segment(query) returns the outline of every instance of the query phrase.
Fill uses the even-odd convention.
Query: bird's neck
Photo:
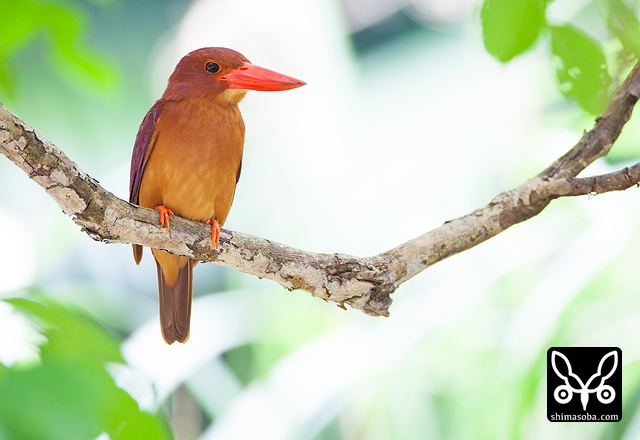
[[[186,132],[211,133],[215,133],[219,136],[224,136],[222,132],[239,133],[244,137],[244,125],[238,104],[227,100],[213,99],[210,97],[193,96],[187,99],[164,101],[162,114],[160,118],[163,124],[169,121],[172,125],[184,127]]]
[[[196,100],[213,102],[221,104],[238,104],[246,95],[249,90],[241,89],[226,89],[221,92],[218,90],[211,90],[207,88],[199,89],[194,89],[189,83],[175,83],[168,86],[163,95],[162,100],[167,101],[189,101]]]

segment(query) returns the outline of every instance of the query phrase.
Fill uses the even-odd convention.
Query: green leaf
[[[530,48],[536,40],[545,21],[546,0],[485,0],[481,13],[483,36],[485,47],[489,53],[501,62],[506,62]]]
[[[88,364],[92,367],[101,369],[109,362],[123,363],[124,361],[120,353],[117,341],[93,320],[79,311],[73,311],[49,300],[43,299],[41,303],[25,299],[18,298],[5,301],[20,311],[30,316],[32,320],[40,325],[42,334],[47,338],[47,342],[41,346],[41,354],[43,359],[60,357],[66,359]]]
[[[604,8],[608,28],[618,37],[624,49],[632,53],[637,57],[640,57],[640,23],[636,15],[635,4],[630,4],[630,2],[625,0],[601,0],[600,2]]]
[[[600,47],[596,41],[578,29],[570,25],[550,27],[552,51],[556,62],[556,74],[561,92],[570,99],[574,100],[585,110],[593,114],[600,114],[604,109],[608,101],[612,79],[608,72],[606,59]]]
[[[112,439],[144,439],[165,440],[170,438],[165,425],[156,417],[141,411],[134,399],[121,389],[117,388],[111,377],[104,371],[88,369],[83,365],[61,359],[55,359],[48,362],[25,369],[10,369],[9,373],[0,377],[0,438],[7,440],[29,439],[34,440],[79,440],[96,438],[101,432],[107,432]]]
[[[14,366],[7,368],[0,364],[0,438],[4,440],[57,440],[94,439],[104,432],[112,439],[127,440],[132,439],[166,440],[171,438],[168,428],[159,417],[141,410],[135,400],[117,385],[106,369],[106,364],[113,362],[123,362],[116,339],[82,312],[64,307],[51,301],[36,302],[24,299],[5,300],[17,310],[27,315],[41,331],[47,342],[40,346],[42,362],[26,366]]]

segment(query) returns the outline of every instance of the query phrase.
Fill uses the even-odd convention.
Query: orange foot
[[[213,219],[208,219],[205,223],[205,225],[211,225],[212,231],[211,230],[212,249],[214,248],[218,248],[219,246],[220,232],[220,226],[216,219],[211,218]]]
[[[167,232],[170,232],[170,228],[169,219],[170,217],[174,217],[174,213],[163,205],[158,205],[153,209],[159,212],[160,220],[160,227],[163,228],[166,224]]]

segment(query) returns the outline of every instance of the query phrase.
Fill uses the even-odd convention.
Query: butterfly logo
[[[551,355],[551,362],[553,369],[558,377],[565,383],[556,387],[553,394],[556,401],[561,404],[565,404],[572,400],[574,392],[579,394],[583,409],[585,412],[588,403],[590,394],[595,393],[597,398],[600,403],[605,404],[611,403],[616,397],[616,393],[613,387],[605,384],[606,380],[612,376],[616,370],[618,365],[618,354],[615,350],[605,354],[600,361],[596,372],[585,383],[574,373],[569,360],[564,354],[554,350]],[[613,366],[605,373],[603,369],[608,358],[613,359]],[[562,370],[568,373],[561,373],[559,366],[564,365]]]

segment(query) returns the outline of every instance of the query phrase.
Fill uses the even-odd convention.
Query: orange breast
[[[237,104],[209,102],[203,99],[189,101],[167,102],[156,124],[152,149],[144,171],[140,189],[140,205],[148,207],[164,205],[177,215],[193,220],[203,222],[213,217],[222,225],[225,221],[233,200],[237,178],[242,158],[244,138],[244,124]]]

